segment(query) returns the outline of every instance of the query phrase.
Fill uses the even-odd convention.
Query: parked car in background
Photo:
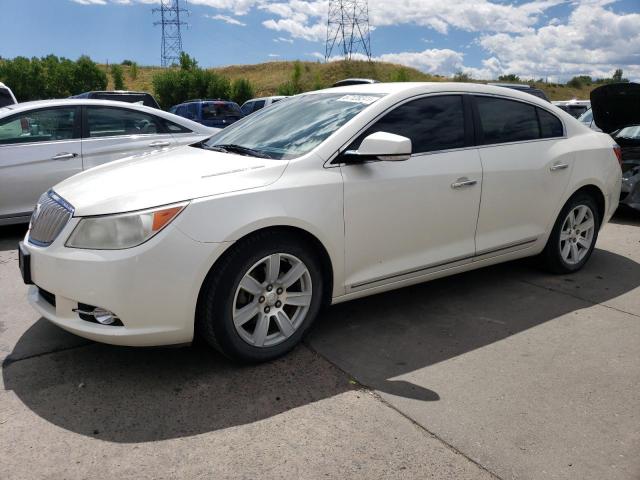
[[[200,141],[211,136],[217,131],[169,113],[143,106],[112,101],[64,99],[28,102],[0,108],[0,225],[27,222],[40,194],[55,184],[74,174],[101,164],[133,155],[171,148]]]
[[[610,134],[613,139],[620,147],[620,158],[622,169],[622,186],[619,203],[640,211],[640,83],[616,83],[602,86],[595,89],[591,92],[591,101],[594,120],[603,131]]]
[[[367,84],[379,83],[379,81],[374,79],[362,78],[349,78],[345,79],[335,82],[331,87],[336,87],[356,85]]]
[[[69,98],[84,99],[93,99],[119,101],[123,102],[140,104],[151,108],[160,109],[159,105],[153,96],[149,92],[126,91],[117,90],[115,91],[95,91],[87,92],[72,96]]]
[[[212,100],[194,99],[181,103],[170,108],[169,112],[194,121],[210,127],[220,128],[224,128],[242,118],[244,115],[237,103],[220,99]]]
[[[588,110],[583,113],[579,118],[578,116],[578,120],[586,126],[596,131],[601,131],[594,122],[593,117],[593,112],[591,108],[588,109]]]
[[[579,100],[574,99],[566,101],[552,101],[552,104],[565,111],[571,115],[575,118],[578,118],[588,110],[591,108],[591,102],[588,100]]]
[[[289,98],[286,96],[271,96],[269,97],[262,97],[249,100],[242,105],[241,108],[242,112],[245,116],[280,101],[285,98]]]
[[[2,107],[18,103],[13,93],[9,87],[4,84],[5,83],[0,82],[0,107]]]
[[[191,342],[195,333],[230,357],[244,361],[267,361],[285,353],[299,343],[324,304],[337,303],[517,258],[539,255],[539,263],[558,273],[579,271],[590,258],[601,226],[607,222],[619,203],[621,172],[611,137],[585,129],[575,119],[543,100],[515,90],[468,83],[384,83],[328,89],[301,94],[250,115],[200,144],[150,155],[142,161],[124,160],[79,174],[45,192],[20,250],[23,279],[30,284],[28,299],[39,314],[68,331],[97,341],[125,345],[159,345]]]
[[[498,83],[488,83],[488,85],[502,87],[516,90],[528,93],[549,102],[549,100],[544,91],[527,84]]]

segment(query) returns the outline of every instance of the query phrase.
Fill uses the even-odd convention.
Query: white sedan
[[[26,223],[41,193],[66,178],[94,166],[129,156],[193,143],[212,136],[217,130],[156,109],[117,101],[63,99],[20,103],[0,108],[0,225],[16,223]]]
[[[578,271],[590,257],[600,229],[617,208],[621,185],[619,150],[610,137],[590,130],[563,111],[529,94],[497,87],[458,83],[381,83],[335,88],[299,95],[249,116],[198,145],[101,166],[67,180],[42,195],[20,252],[23,279],[30,284],[29,301],[41,315],[64,329],[90,339],[120,345],[159,345],[191,342],[195,332],[226,355],[242,361],[263,361],[282,355],[299,342],[323,306],[535,254],[551,270],[564,273]]]

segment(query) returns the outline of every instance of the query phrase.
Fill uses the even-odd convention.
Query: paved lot
[[[584,271],[570,277],[541,274],[530,261],[507,264],[332,307],[325,313],[305,344],[280,361],[255,367],[237,367],[207,349],[197,347],[144,349],[118,348],[86,342],[40,320],[24,299],[26,288],[18,279],[16,244],[24,229],[0,226],[0,348],[3,388],[0,392],[0,478],[405,478],[640,479],[640,215],[625,211],[603,230],[594,256]]]

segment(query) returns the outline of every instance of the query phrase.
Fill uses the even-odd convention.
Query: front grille
[[[46,246],[51,244],[56,238],[72,216],[74,211],[73,207],[67,202],[51,190],[41,196],[32,215],[30,224],[29,241],[34,244],[40,246]]]
[[[56,305],[56,299],[55,295],[39,287],[38,288],[38,292],[41,298],[51,305],[55,307]]]

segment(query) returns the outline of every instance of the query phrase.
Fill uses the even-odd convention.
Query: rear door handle
[[[170,146],[170,142],[166,141],[154,141],[149,144],[149,146],[154,147],[165,147]]]
[[[452,183],[451,186],[452,189],[459,189],[461,188],[475,185],[478,182],[475,180],[470,180],[466,177],[463,177],[458,179],[457,178],[456,182]]]
[[[567,168],[568,168],[568,164],[555,164],[550,167],[550,171],[554,171],[563,170]]]
[[[77,157],[78,153],[73,153],[64,152],[56,154],[52,158],[51,156],[51,160],[65,160]]]

